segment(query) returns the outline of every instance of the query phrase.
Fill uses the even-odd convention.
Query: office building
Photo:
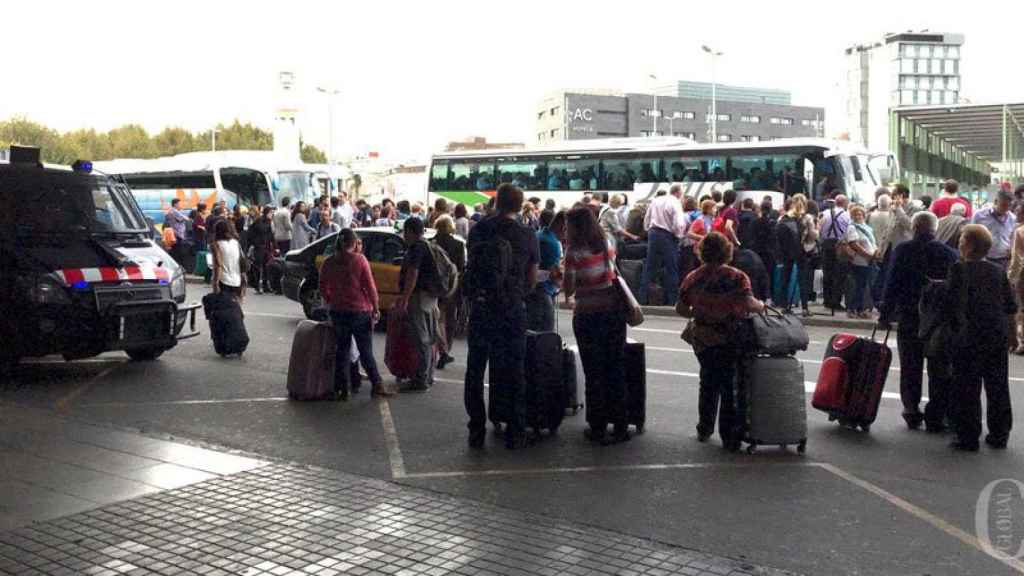
[[[668,136],[686,137],[699,142],[708,142],[711,138],[711,101],[709,92],[707,98],[688,96],[683,97],[652,94],[620,93],[612,91],[583,90],[557,92],[543,99],[536,111],[536,143],[543,144],[556,141],[621,137]],[[720,95],[716,102],[717,122],[717,138],[719,142],[754,142],[796,137],[823,137],[825,114],[824,108],[763,102],[725,100]]]
[[[929,105],[955,105],[960,103],[961,85],[960,59],[964,36],[959,34],[925,32],[888,34],[879,42],[854,46],[846,49],[847,75],[847,88],[845,92],[847,129],[851,140],[862,144],[872,150],[887,151],[892,149],[889,125],[891,110],[899,107]]]
[[[673,84],[657,88],[653,91],[659,96],[673,96],[683,98],[710,100],[714,92],[717,101],[738,102],[761,104],[772,104],[786,106],[791,105],[791,94],[785,90],[743,87],[705,82],[684,81],[680,80]]]

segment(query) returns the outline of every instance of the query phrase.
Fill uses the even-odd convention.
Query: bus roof
[[[799,148],[813,148],[823,150],[830,154],[848,154],[867,155],[868,151],[852,142],[815,138],[794,138],[756,142],[697,143],[689,139],[672,137],[646,138],[623,138],[580,140],[548,145],[509,149],[437,153],[433,156],[433,160],[476,158],[495,158],[529,156],[549,156],[567,154],[607,153],[624,152],[632,153],[641,152],[704,151],[712,152],[721,151],[757,151],[770,152],[776,150]]]
[[[165,172],[205,172],[220,168],[246,168],[260,171],[295,172],[317,172],[316,166],[284,161],[273,151],[228,150],[226,151],[206,151],[185,153],[177,155],[152,159],[118,159],[94,162],[95,169],[110,174],[161,173]]]

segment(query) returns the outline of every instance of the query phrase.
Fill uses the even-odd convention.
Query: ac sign
[[[593,111],[590,109],[584,109],[578,108],[574,111],[570,111],[570,121],[575,121],[582,120],[590,123],[593,119]]]

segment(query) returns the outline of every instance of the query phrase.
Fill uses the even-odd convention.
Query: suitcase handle
[[[886,326],[886,332],[885,337],[882,343],[887,346],[891,331],[891,324]],[[876,323],[873,327],[871,338],[872,341],[876,341],[876,335],[880,324]]]

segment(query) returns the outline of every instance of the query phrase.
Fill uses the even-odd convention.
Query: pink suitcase
[[[293,340],[289,366],[287,386],[289,398],[297,400],[332,400],[335,396],[334,386],[336,341],[333,327],[330,323],[304,320],[299,323]]]

